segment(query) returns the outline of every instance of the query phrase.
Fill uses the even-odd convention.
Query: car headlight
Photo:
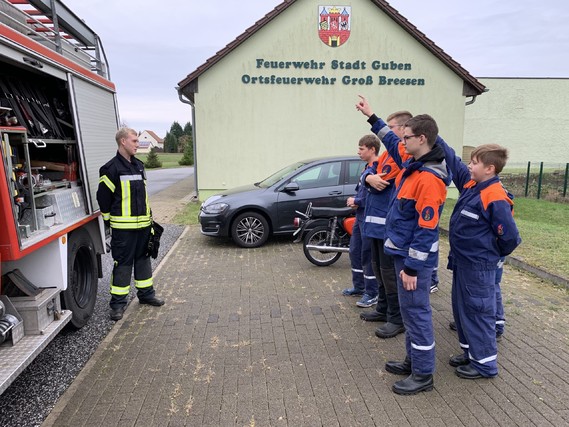
[[[201,208],[204,213],[209,214],[220,214],[227,210],[229,206],[228,204],[224,203],[215,203],[207,205],[206,205]]]

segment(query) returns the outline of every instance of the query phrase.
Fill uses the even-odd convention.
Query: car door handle
[[[329,195],[341,195],[342,193],[342,191],[333,191],[329,192]]]

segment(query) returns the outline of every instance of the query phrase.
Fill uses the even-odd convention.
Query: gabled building
[[[473,102],[486,87],[384,0],[358,0],[337,4],[314,0],[285,0],[180,82],[178,88],[181,101],[191,104],[196,167],[196,187],[200,200],[219,190],[261,180],[286,165],[302,159],[331,155],[356,154],[358,138],[371,131],[364,117],[354,108],[360,94],[366,96],[377,114],[384,117],[397,110],[409,110],[414,114],[429,113],[437,120],[441,133],[460,153],[462,149],[466,105]]]
[[[164,140],[156,135],[156,133],[150,130],[143,130],[139,135],[139,147],[138,152],[143,153],[148,153],[153,148],[157,148],[163,150],[164,146]]]

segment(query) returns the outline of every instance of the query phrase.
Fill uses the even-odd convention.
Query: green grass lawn
[[[542,200],[522,198],[518,197],[515,201],[515,218],[523,243],[516,249],[512,255],[533,266],[541,268],[552,273],[569,279],[569,226],[569,204],[557,203]],[[456,201],[449,199],[445,205],[441,222],[441,226],[447,229],[451,213]]]
[[[184,225],[194,225],[198,224],[198,215],[201,204],[201,202],[190,202],[185,206],[183,210],[176,215],[173,220],[174,223]]]
[[[178,162],[182,159],[184,153],[157,153],[159,161],[162,162],[162,168],[170,168],[181,167]],[[143,162],[146,162],[147,154],[142,154],[142,153],[135,156]]]

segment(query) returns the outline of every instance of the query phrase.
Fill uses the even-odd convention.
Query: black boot
[[[388,322],[383,325],[375,330],[375,334],[377,337],[385,339],[394,337],[399,334],[405,332],[405,327],[401,324],[396,324]]]
[[[385,314],[381,313],[376,310],[365,312],[360,313],[360,318],[365,321],[374,322],[385,322],[387,318]]]
[[[458,355],[454,356],[449,359],[449,365],[453,367],[456,367],[466,365],[470,363],[470,361],[468,357],[463,353]]]
[[[149,305],[158,307],[164,305],[165,301],[162,299],[157,297],[154,288],[150,287],[145,289],[137,289],[137,297],[140,304]]]
[[[473,364],[469,363],[465,365],[458,366],[455,371],[456,375],[460,377],[460,378],[469,379],[476,379],[483,378],[483,375],[478,372],[472,365]]]
[[[150,297],[152,298],[139,299],[139,303],[141,304],[145,304],[153,306],[160,306],[164,305],[165,301],[155,296]]]
[[[114,321],[117,321],[122,319],[125,309],[126,311],[126,306],[119,306],[121,307],[112,308],[110,314],[110,319]]]
[[[433,378],[432,374],[426,375],[412,374],[404,380],[397,381],[392,387],[393,392],[397,394],[404,395],[413,395],[423,391],[431,391],[434,385]]]
[[[385,371],[398,375],[410,375],[412,371],[412,366],[410,358],[407,356],[403,362],[395,361],[388,361],[385,366]]]

